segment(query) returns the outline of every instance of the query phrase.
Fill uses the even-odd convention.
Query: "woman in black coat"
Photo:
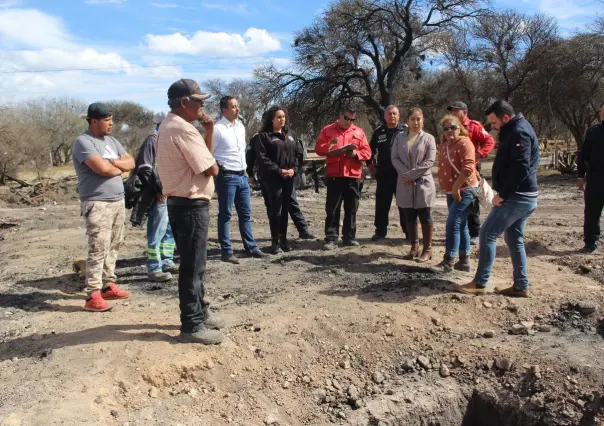
[[[272,244],[270,253],[277,254],[290,250],[287,240],[288,212],[288,202],[294,188],[294,176],[298,173],[300,153],[300,149],[293,137],[288,135],[284,130],[286,119],[284,108],[274,105],[263,114],[262,127],[259,134],[259,143],[255,143],[256,155],[258,162],[260,180],[268,197],[268,210]]]

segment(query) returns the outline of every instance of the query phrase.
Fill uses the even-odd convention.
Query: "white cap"
[[[160,124],[166,117],[166,114],[163,112],[159,112],[154,115],[154,121],[156,124]]]

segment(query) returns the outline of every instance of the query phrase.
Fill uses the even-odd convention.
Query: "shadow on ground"
[[[34,358],[43,356],[46,351],[72,346],[85,345],[111,341],[116,342],[122,341],[127,342],[135,340],[140,341],[163,341],[173,343],[178,343],[177,339],[159,330],[171,330],[175,331],[178,327],[174,325],[144,324],[135,325],[108,325],[72,332],[52,334],[37,334],[30,336],[12,339],[8,345],[3,345],[0,349],[0,362],[14,357],[23,358],[30,357]],[[154,331],[140,331],[136,330],[156,330]]]

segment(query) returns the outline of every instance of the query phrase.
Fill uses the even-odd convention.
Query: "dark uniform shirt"
[[[400,124],[395,128],[388,128],[387,126],[383,125],[379,127],[373,132],[370,143],[372,154],[369,164],[377,165],[377,178],[397,176],[397,173],[391,161],[391,150],[393,141],[396,134],[405,130],[407,126]]]
[[[601,177],[604,176],[604,121],[589,128],[586,134],[581,152],[580,153],[577,163],[578,171],[578,177],[583,178],[587,175],[588,179],[591,177],[597,176]]]

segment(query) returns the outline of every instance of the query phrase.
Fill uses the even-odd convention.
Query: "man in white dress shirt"
[[[214,127],[214,139],[213,154],[219,166],[219,174],[215,178],[215,185],[219,203],[218,226],[218,236],[221,247],[221,260],[238,265],[239,260],[234,256],[230,238],[230,222],[234,204],[238,215],[239,228],[245,251],[249,256],[258,258],[266,256],[260,250],[252,234],[251,219],[251,191],[246,173],[246,161],[245,157],[246,145],[246,137],[244,125],[238,120],[239,110],[237,98],[230,96],[224,96],[220,101],[220,107],[223,117],[217,121]]]

